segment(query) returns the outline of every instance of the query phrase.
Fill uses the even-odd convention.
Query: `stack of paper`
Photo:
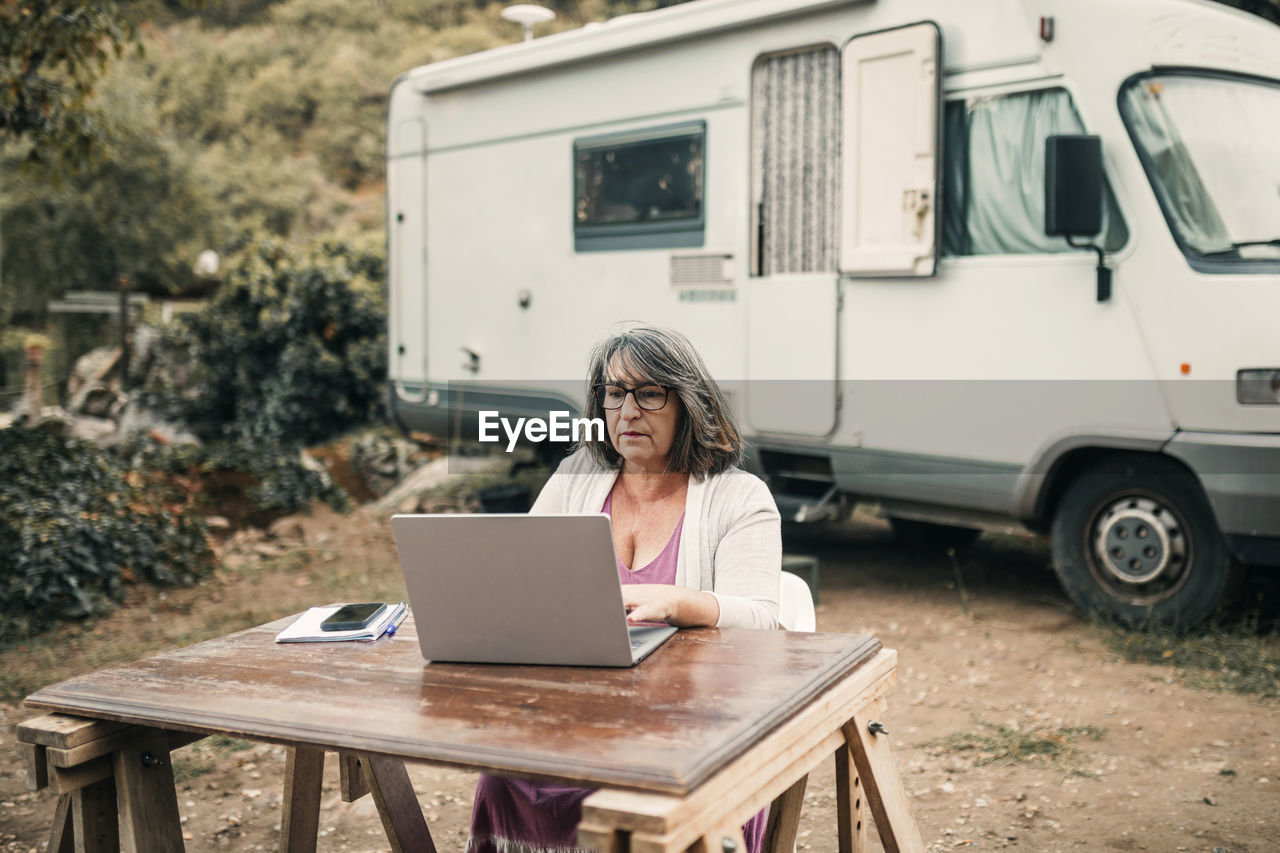
[[[364,628],[351,630],[327,631],[320,628],[323,620],[343,606],[339,604],[310,608],[274,638],[277,643],[298,642],[373,641],[400,624],[408,613],[404,601],[388,606],[377,619]]]

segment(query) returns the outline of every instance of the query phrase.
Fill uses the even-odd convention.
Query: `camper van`
[[[768,480],[785,519],[819,521],[872,501],[899,530],[958,541],[984,528],[1014,524],[1051,536],[1054,571],[1079,607],[1124,621],[1188,625],[1204,619],[1232,595],[1248,567],[1280,567],[1280,27],[1213,1],[1181,0],[696,0],[413,69],[394,82],[387,132],[391,410],[404,428],[475,438],[482,412],[511,417],[583,412],[585,363],[592,345],[629,320],[674,327],[692,339],[729,396],[751,445],[750,465]]]

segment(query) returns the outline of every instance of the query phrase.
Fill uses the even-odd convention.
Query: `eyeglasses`
[[[593,387],[601,402],[602,407],[607,410],[616,410],[622,407],[628,394],[632,395],[638,407],[647,411],[656,411],[662,409],[667,403],[669,388],[654,384],[648,384],[632,388],[614,384],[600,384]]]

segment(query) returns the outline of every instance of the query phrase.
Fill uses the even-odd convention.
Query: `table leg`
[[[630,853],[629,834],[613,827],[592,825],[587,823],[580,823],[578,827],[576,845],[581,848],[593,851],[597,853]]]
[[[793,853],[808,777],[807,773],[775,800],[770,807],[763,847],[764,853]]]
[[[28,791],[37,791],[47,787],[49,783],[48,772],[48,764],[45,746],[36,744],[17,742],[16,747],[17,754],[26,766]]]
[[[406,771],[403,760],[365,754],[361,758],[368,786],[373,796],[389,841],[394,853],[436,853],[436,849]]]
[[[59,797],[57,804],[49,841],[45,853],[74,853],[74,843],[73,806],[71,794],[65,794]]]
[[[864,791],[848,745],[844,743],[835,753],[836,771],[838,836],[840,853],[866,853],[866,820]]]
[[[925,851],[919,829],[911,813],[906,794],[892,754],[887,731],[875,735],[870,729],[872,708],[865,708],[843,727],[846,740],[866,793],[866,800],[871,809],[883,846],[888,853]]]
[[[172,851],[184,849],[167,736],[163,731],[156,731],[127,745],[114,753],[113,762],[119,805],[120,849],[129,853],[148,853],[152,851]]]
[[[362,768],[361,758],[358,754],[346,752],[338,752],[339,764],[340,794],[343,802],[354,802],[370,792]]]
[[[322,748],[306,746],[288,748],[286,760],[282,814],[279,848],[284,853],[312,853],[316,850],[323,770],[325,753]]]
[[[114,853],[120,850],[116,787],[113,778],[106,778],[60,796],[57,803],[49,841],[46,849],[47,853]]]
[[[70,796],[73,849],[78,853],[113,853],[122,849],[117,814],[117,789],[113,779],[108,778],[92,784],[74,792]],[[66,842],[65,838],[62,842],[65,848]]]

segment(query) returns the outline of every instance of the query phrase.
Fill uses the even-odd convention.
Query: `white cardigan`
[[[780,517],[770,490],[759,478],[745,471],[736,469],[698,480],[689,478],[683,527],[678,554],[675,585],[712,593],[719,602],[720,614],[717,627],[729,626],[774,629],[778,627],[781,545]],[[562,461],[530,509],[531,514],[599,513],[619,473],[599,466],[584,448]]]

